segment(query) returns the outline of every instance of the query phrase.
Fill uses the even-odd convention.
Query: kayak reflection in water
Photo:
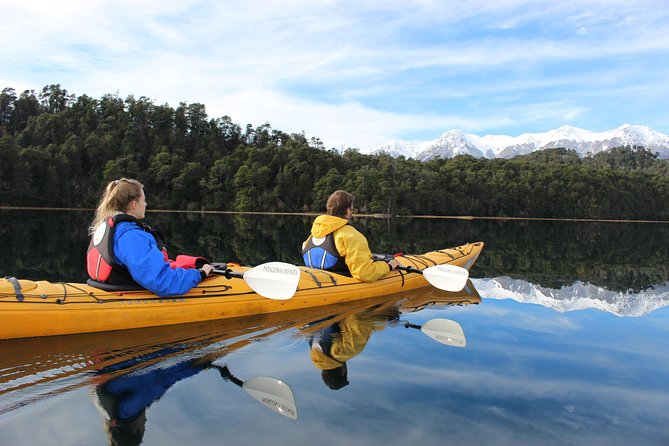
[[[387,322],[399,319],[399,313],[395,307],[383,313],[364,313],[352,314],[320,331],[309,340],[310,350],[310,356],[315,367],[321,370],[321,376],[326,386],[333,390],[338,390],[349,384],[346,362],[361,353],[367,344],[373,332],[382,330]]]

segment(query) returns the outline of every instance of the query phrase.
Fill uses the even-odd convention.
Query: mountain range
[[[658,154],[661,159],[669,159],[669,135],[654,130],[646,126],[625,124],[615,129],[602,132],[595,132],[567,125],[544,133],[525,133],[515,137],[504,135],[490,135],[480,136],[465,133],[458,129],[446,131],[438,139],[424,142],[392,141],[382,146],[376,153],[384,152],[394,157],[402,156],[423,161],[427,161],[434,158],[450,158],[463,154],[481,158],[510,158],[540,150],[560,147],[574,150],[582,157],[595,154],[609,149],[628,145],[641,146]]]
[[[637,293],[630,291],[624,292],[608,290],[599,286],[578,281],[569,286],[565,286],[559,289],[545,287],[522,280],[503,276],[494,278],[480,279],[471,279],[474,286],[483,298],[500,299],[512,299],[521,303],[538,304],[562,312],[590,309],[595,309],[613,314],[617,316],[642,316],[669,305],[669,282],[651,287]]]

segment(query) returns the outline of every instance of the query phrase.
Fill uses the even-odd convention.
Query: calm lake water
[[[380,445],[669,445],[669,224],[554,222],[506,222],[412,219],[355,219],[354,224],[368,235],[374,252],[423,252],[473,241],[485,241],[487,247],[471,271],[471,281],[462,293],[446,293],[428,289],[340,306],[280,315],[143,330],[22,340],[0,341],[0,445],[184,445]],[[272,260],[300,262],[298,247],[306,236],[312,218],[150,213],[146,221],[161,230],[174,253],[200,253],[214,260],[254,264]],[[0,211],[0,276],[67,281],[85,281],[84,260],[89,212]],[[311,344],[345,341],[350,351],[346,376],[322,373],[314,362]],[[464,347],[437,342],[419,328],[436,317],[456,322],[462,327]],[[275,399],[255,400],[257,388],[271,392]]]

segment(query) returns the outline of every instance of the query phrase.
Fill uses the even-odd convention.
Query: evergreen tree
[[[642,147],[619,147],[581,159],[575,151],[562,148],[550,149],[511,159],[479,159],[467,156],[421,162],[401,157],[394,159],[385,154],[365,155],[354,149],[327,149],[319,138],[272,129],[270,124],[238,126],[229,116],[210,119],[203,104],[156,105],[145,97],[106,95],[98,99],[70,94],[58,84],[46,86],[38,94],[28,90],[18,95],[13,88],[4,88],[0,94],[0,204],[18,206],[94,206],[105,182],[124,176],[138,178],[151,193],[152,208],[258,211],[322,212],[330,192],[343,188],[355,194],[357,212],[370,213],[422,215],[461,215],[509,217],[669,219],[669,163]]]

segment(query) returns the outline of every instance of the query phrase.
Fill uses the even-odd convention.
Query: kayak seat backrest
[[[101,282],[89,278],[87,281],[88,285],[102,290],[110,292],[129,291],[139,291],[146,289],[138,284],[133,285],[129,284],[124,285],[112,284]]]

